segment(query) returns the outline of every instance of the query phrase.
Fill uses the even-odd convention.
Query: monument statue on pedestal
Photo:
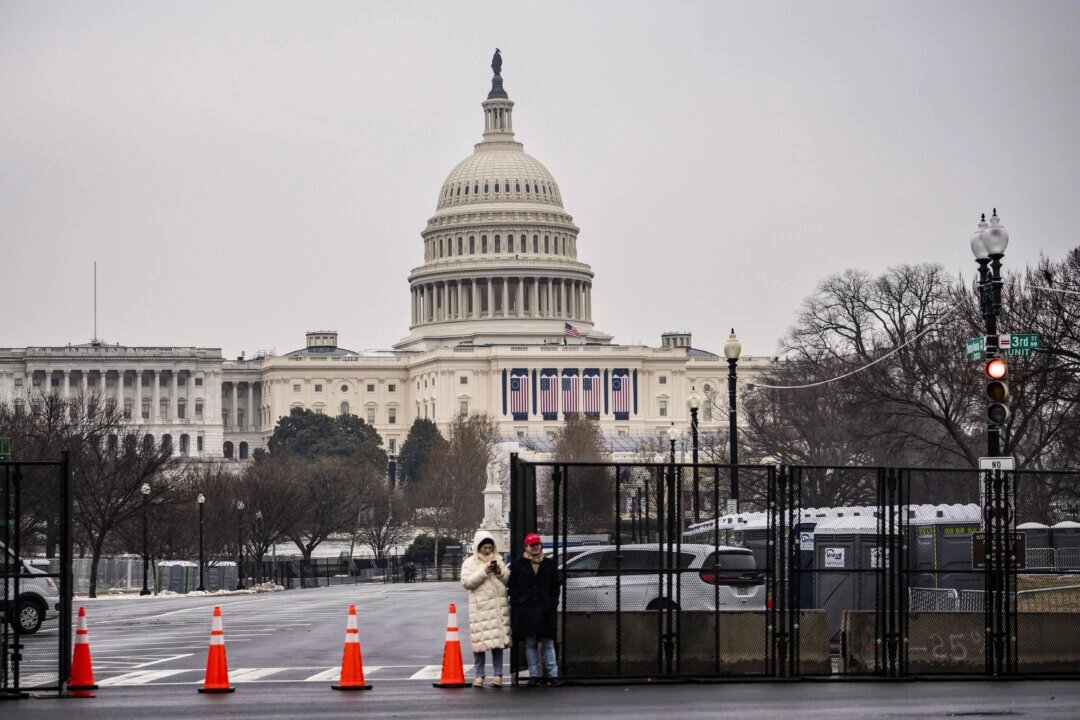
[[[503,506],[503,492],[500,481],[500,464],[493,462],[487,466],[487,483],[484,490],[484,518],[479,529],[490,532],[495,538],[498,551],[503,552],[510,551],[509,542],[509,531]]]

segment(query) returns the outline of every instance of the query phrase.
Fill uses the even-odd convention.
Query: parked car
[[[20,632],[24,634],[31,634],[37,632],[46,620],[58,617],[60,600],[57,583],[43,571],[16,557],[4,544],[0,542],[0,552],[4,553],[0,565],[0,584],[4,585],[4,602],[0,608],[4,620],[11,623],[13,627],[17,624]],[[19,595],[15,598],[15,573],[19,573]]]
[[[672,607],[688,610],[760,610],[766,607],[765,574],[757,568],[752,551],[745,548],[704,544],[683,544],[677,551],[672,547],[671,571],[665,569],[667,549],[655,544],[628,544],[620,547],[604,546],[588,549],[565,562],[565,610],[569,612],[612,612],[616,610],[616,593],[618,589],[618,608],[624,611],[654,610]]]

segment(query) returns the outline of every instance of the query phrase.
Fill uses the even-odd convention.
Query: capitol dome
[[[439,190],[436,210],[422,233],[425,263],[410,273],[412,304],[411,333],[394,348],[420,351],[449,346],[510,344],[523,345],[561,342],[568,334],[578,342],[610,344],[611,337],[593,329],[591,298],[593,271],[577,257],[578,228],[564,208],[562,195],[551,172],[514,139],[512,102],[502,86],[502,75],[496,70],[489,95],[482,103],[484,114],[483,140],[449,174]]]
[[[438,203],[437,209],[462,205],[495,202],[525,202],[546,204],[562,208],[561,194],[555,180],[545,166],[522,150],[504,149],[490,149],[484,146],[489,143],[481,143],[475,152],[457,165],[451,172],[443,184]]]

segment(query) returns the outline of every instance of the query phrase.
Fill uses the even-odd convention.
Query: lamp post
[[[140,592],[140,596],[149,595],[148,580],[149,553],[148,546],[148,506],[151,489],[149,483],[142,483],[140,490],[142,497],[142,547],[143,561],[142,588]]]
[[[675,428],[673,422],[667,432],[670,445],[670,462],[673,466],[676,461],[675,454],[676,442],[680,435],[679,431]]]
[[[701,404],[701,399],[693,390],[686,403],[691,415],[692,460],[693,486],[693,517],[695,523],[700,522],[699,501],[698,443],[698,414]]]
[[[242,515],[245,504],[241,499],[236,502],[237,514],[238,546],[237,577],[237,590],[243,590],[243,570],[242,566],[243,562],[243,532]]]
[[[260,546],[262,534],[261,533],[261,522],[263,515],[261,510],[255,512],[253,527],[253,546]],[[253,562],[258,559],[258,566],[254,574],[260,584],[263,580],[263,555],[256,557],[254,547],[253,549]]]
[[[979,283],[980,307],[985,327],[985,356],[987,360],[1000,357],[997,318],[1001,305],[1001,289],[1002,285],[1001,262],[1008,245],[1009,237],[1007,232],[1000,222],[995,208],[988,224],[984,214],[981,219],[977,230],[971,238],[970,246],[979,268]],[[987,424],[987,452],[990,457],[999,457],[1002,451],[1000,434],[1001,428],[988,417]]]
[[[733,328],[724,348],[724,353],[729,365],[728,381],[729,401],[729,426],[731,478],[730,494],[735,506],[735,512],[738,513],[739,496],[738,473],[737,424],[736,404],[737,394],[737,364],[742,348]]]
[[[198,493],[196,500],[198,507],[198,527],[199,549],[199,584],[196,591],[206,592],[205,581],[205,565],[204,542],[204,511],[205,497],[202,493]]]

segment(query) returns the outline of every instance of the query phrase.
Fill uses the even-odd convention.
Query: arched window
[[[538,235],[533,235],[533,253],[539,253],[539,240]]]
[[[225,441],[223,445],[223,454],[226,459],[232,459],[234,452],[234,444],[230,441]]]
[[[465,253],[464,252],[463,237],[459,236],[458,240],[458,244],[457,253],[459,256]]]
[[[527,181],[525,188],[526,195],[527,194],[529,194],[531,192],[530,185]]]
[[[469,195],[469,191],[470,189],[468,185],[466,185],[465,188],[465,195],[467,196]]]
[[[348,402],[342,402],[340,405],[340,415],[345,416],[350,415],[350,406]]]
[[[487,254],[488,250],[487,245],[487,236],[482,234],[481,239],[481,254]]]
[[[488,183],[485,182],[484,188],[484,192],[486,195],[489,191],[489,187]]]
[[[519,181],[515,183],[515,186],[516,192],[520,193],[521,191],[521,186]]]
[[[497,181],[494,186],[494,191],[496,194],[500,192],[500,185]]]
[[[469,241],[469,255],[475,254],[475,236],[470,236]]]
[[[171,455],[172,453],[172,436],[169,434],[164,434],[161,439],[161,446],[164,451]]]
[[[239,459],[243,460],[248,458],[248,444],[245,440],[239,443]]]
[[[546,254],[550,253],[550,249],[549,236],[545,235],[544,238],[544,253]]]
[[[494,253],[501,253],[501,239],[499,235],[494,235]]]
[[[188,434],[182,434],[180,437],[180,455],[184,457],[188,456],[190,447],[190,440]]]
[[[479,185],[480,184],[476,183],[474,185],[474,195],[477,194],[479,194]]]
[[[514,239],[512,235],[508,235],[507,240],[507,253],[514,253]]]

